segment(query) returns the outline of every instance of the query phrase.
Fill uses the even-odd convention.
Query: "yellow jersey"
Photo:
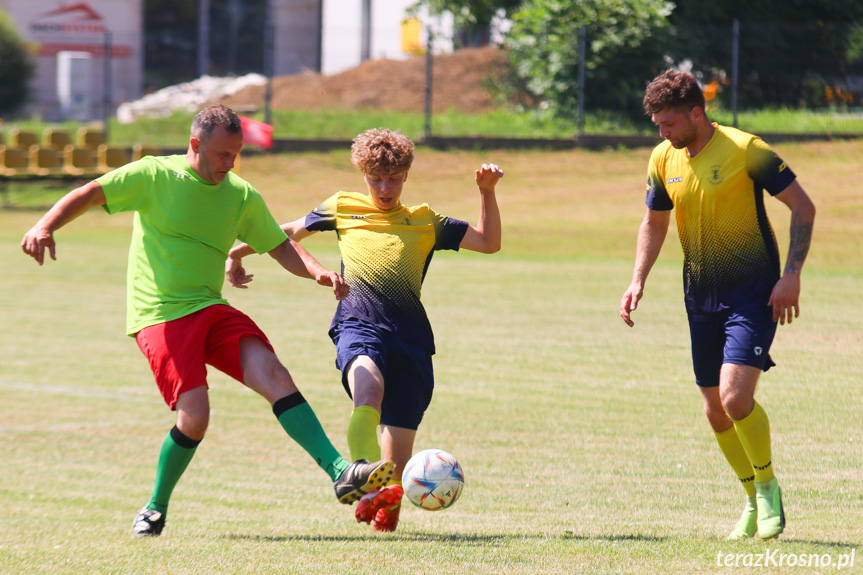
[[[655,148],[649,161],[646,204],[650,210],[665,211],[674,209],[679,236],[684,254],[683,278],[686,307],[690,314],[718,312],[746,302],[763,300],[765,304],[779,276],[780,260],[776,240],[765,210],[763,190],[772,195],[780,193],[795,180],[795,174],[760,138],[736,129],[714,124],[715,132],[707,144],[693,159],[685,149],[675,149],[667,140]]]
[[[368,321],[434,353],[433,333],[424,308],[420,300],[422,284],[435,250],[447,249],[457,250],[468,228],[467,222],[442,216],[424,204],[412,207],[400,205],[390,210],[382,210],[376,207],[368,195],[348,192],[337,192],[305,217],[305,228],[310,231],[337,231],[342,261],[342,273],[350,288],[350,295],[339,303],[331,326],[350,318]]]

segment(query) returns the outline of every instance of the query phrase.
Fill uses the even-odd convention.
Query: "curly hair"
[[[382,175],[407,171],[411,166],[413,160],[414,144],[408,137],[400,132],[387,129],[370,129],[358,135],[353,141],[351,149],[351,161],[363,174]]]
[[[689,73],[677,70],[669,69],[652,80],[647,86],[643,100],[644,111],[648,116],[659,112],[666,108],[690,110],[697,106],[705,109],[705,99],[702,91],[693,75]]]
[[[207,107],[198,113],[193,120],[191,127],[191,136],[198,138],[205,142],[216,126],[222,126],[229,134],[235,134],[242,131],[242,125],[240,119],[236,113],[228,107],[219,104]]]

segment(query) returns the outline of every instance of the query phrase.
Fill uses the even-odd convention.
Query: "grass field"
[[[724,542],[743,504],[742,490],[724,461],[707,426],[692,378],[681,290],[679,243],[671,236],[652,275],[633,330],[618,319],[619,300],[630,279],[636,229],[643,215],[643,182],[649,151],[444,153],[420,149],[402,201],[428,202],[442,213],[474,221],[479,208],[471,172],[483,161],[497,161],[507,172],[498,188],[505,234],[503,250],[494,256],[447,253],[436,254],[424,286],[424,297],[438,340],[436,396],[417,438],[417,449],[436,447],[454,452],[466,470],[467,489],[454,508],[438,514],[405,507],[397,533],[377,536],[335,501],[327,477],[282,432],[264,401],[219,373],[211,375],[212,418],[209,433],[175,492],[164,536],[150,540],[131,539],[131,517],[149,496],[159,445],[175,418],[163,405],[133,339],[123,336],[125,261],[132,218],[93,211],[57,234],[59,259],[40,268],[20,253],[19,240],[61,190],[27,199],[28,189],[12,190],[17,209],[0,210],[0,291],[3,295],[0,341],[0,574],[310,573],[319,574],[828,573],[854,553],[853,573],[863,570],[863,331],[853,307],[863,291],[863,199],[859,184],[863,142],[777,145],[819,207],[815,238],[804,274],[801,318],[779,329],[772,355],[779,366],[763,376],[757,397],[771,415],[775,462],[786,499],[787,531],[778,541]],[[246,261],[257,278],[249,291],[225,289],[230,302],[257,319],[343,454],[350,403],[340,387],[326,330],[335,303],[326,289],[288,275],[265,257]],[[244,158],[241,173],[258,186],[282,222],[303,215],[336,189],[361,190],[346,153]],[[307,241],[307,247],[330,267],[339,265],[334,236],[318,234]],[[768,201],[782,252],[787,248],[788,211],[777,201]],[[743,566],[765,552],[776,563],[764,568]]]
[[[400,130],[418,140],[425,135],[426,116],[420,111],[410,113],[385,110],[357,110],[323,109],[314,111],[302,110],[274,110],[272,119],[277,139],[324,139],[349,140],[370,126],[385,126]],[[579,131],[576,119],[553,118],[550,114],[533,111],[498,110],[490,113],[470,114],[451,111],[435,114],[431,119],[431,134],[438,137],[478,136],[512,138],[540,138],[563,139],[571,138]],[[801,134],[863,134],[863,110],[855,109],[847,111],[791,109],[767,109],[763,110],[742,110],[738,115],[738,128],[760,134],[792,133]],[[176,112],[168,118],[139,118],[135,123],[123,125],[113,119],[109,126],[110,142],[116,145],[150,144],[172,148],[187,140],[192,113]],[[653,135],[657,132],[646,116],[635,121],[622,114],[600,112],[585,114],[584,133],[592,135]],[[0,124],[5,132],[15,128],[43,133],[45,129],[54,125],[39,121],[13,121]],[[711,119],[730,126],[734,117],[728,109],[711,110]],[[73,133],[81,126],[73,121],[62,125]],[[259,120],[264,120],[262,111],[254,116]]]

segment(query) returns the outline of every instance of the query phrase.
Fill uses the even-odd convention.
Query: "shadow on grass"
[[[379,540],[386,541],[396,540],[422,542],[455,543],[462,545],[495,546],[505,546],[510,540],[542,540],[558,538],[565,540],[604,541],[616,542],[623,541],[648,542],[662,542],[675,538],[636,534],[624,535],[611,535],[589,536],[566,533],[554,536],[543,534],[524,535],[520,534],[448,534],[417,531],[406,531],[393,534],[379,534],[371,533],[352,535],[308,535],[282,536],[226,534],[222,537],[233,540],[258,541],[280,543],[293,541],[312,542],[342,542],[355,541],[359,542]]]

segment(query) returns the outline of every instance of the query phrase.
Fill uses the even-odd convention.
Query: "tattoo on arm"
[[[813,222],[802,222],[797,218],[792,217],[790,232],[790,244],[784,273],[799,273],[807,256],[810,246],[813,227]]]

